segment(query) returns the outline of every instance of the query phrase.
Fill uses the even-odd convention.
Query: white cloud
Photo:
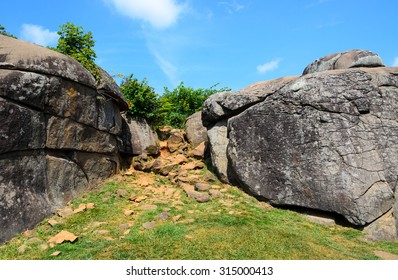
[[[276,59],[272,60],[263,64],[257,66],[257,72],[260,74],[264,74],[271,71],[276,70],[278,68],[281,61],[281,59]]]
[[[224,6],[226,10],[229,14],[232,14],[239,11],[245,7],[244,5],[240,4],[235,0],[231,0],[233,1],[222,1],[217,4]]]
[[[50,30],[38,25],[28,24],[23,24],[22,27],[21,36],[20,36],[22,40],[28,41],[39,45],[46,46],[50,46],[56,43],[59,37],[59,35],[55,32],[51,32]]]
[[[105,0],[114,6],[118,12],[134,19],[142,20],[149,23],[154,27],[158,29],[164,29],[169,27],[176,23],[179,17],[184,11],[188,6],[185,4],[180,4],[175,1],[177,0]]]
[[[393,63],[394,68],[395,67],[398,67],[398,57],[396,57]]]

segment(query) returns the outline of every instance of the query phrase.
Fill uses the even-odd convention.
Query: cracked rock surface
[[[217,167],[218,162],[222,162],[218,157],[211,159],[216,168],[224,170],[223,175],[250,193],[267,201],[274,205],[295,206],[320,210],[343,215],[353,225],[366,226],[377,220],[389,211],[393,211],[393,218],[387,227],[390,235],[397,236],[396,190],[398,174],[398,77],[398,68],[377,67],[379,68],[357,68],[322,71],[292,79],[266,94],[262,101],[228,111],[228,117],[213,118],[226,101],[219,101],[219,96],[211,97],[205,102],[203,119],[211,117],[214,121],[205,124],[210,132],[216,127],[224,126],[225,131],[223,141],[214,141],[209,137],[211,149],[223,142],[224,155],[212,151],[211,155],[220,155],[224,160],[223,164]],[[253,94],[249,87],[236,94],[228,97],[228,104],[234,98],[244,94],[259,96],[259,92]],[[239,100],[234,104],[242,104]],[[213,113],[212,108],[218,109]]]
[[[119,156],[122,128],[122,119],[120,111],[126,108],[127,104],[123,98],[120,89],[112,83],[109,75],[102,71],[103,80],[97,86],[92,75],[76,61],[69,57],[42,47],[0,35],[0,218],[0,244],[20,232],[32,227],[60,207],[86,190],[89,184],[99,179],[107,178],[115,173],[120,164]]]

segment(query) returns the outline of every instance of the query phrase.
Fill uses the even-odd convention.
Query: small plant
[[[0,34],[10,37],[14,38],[18,38],[17,37],[11,34],[6,31],[5,27],[0,24]]]

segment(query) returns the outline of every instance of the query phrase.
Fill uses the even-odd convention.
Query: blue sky
[[[83,27],[85,31],[92,31],[96,43],[97,63],[111,74],[133,74],[140,79],[147,78],[149,83],[161,95],[164,85],[172,89],[182,81],[188,86],[196,88],[207,88],[219,82],[219,87],[227,87],[237,90],[247,86],[254,82],[292,75],[300,75],[307,64],[320,57],[328,54],[351,49],[361,49],[370,50],[380,55],[387,66],[398,66],[398,0],[357,0],[304,0],[300,1],[282,0],[71,0],[65,1],[41,0],[31,1],[2,1],[2,14],[0,22],[8,31],[21,39],[43,45],[55,46],[57,39],[56,32],[61,24],[70,22]]]

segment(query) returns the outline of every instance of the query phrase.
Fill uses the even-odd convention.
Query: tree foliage
[[[162,95],[156,94],[153,88],[148,85],[147,78],[140,81],[132,75],[129,76],[124,77],[120,85],[123,94],[129,104],[129,109],[128,113],[134,116],[146,118],[151,125],[156,128],[167,125],[177,128],[183,128],[185,124],[185,120],[192,114],[202,109],[203,102],[211,95],[217,92],[224,91],[230,91],[230,88],[225,88],[217,89],[217,84],[207,89],[202,88],[196,89],[185,86],[182,81],[174,90],[169,90],[166,86]]]
[[[217,84],[207,89],[201,88],[197,89],[187,86],[186,87],[182,81],[175,89],[171,91],[166,87],[164,88],[165,92],[160,98],[159,118],[162,120],[162,125],[167,125],[178,128],[182,128],[185,124],[185,120],[192,114],[202,109],[202,106],[205,100],[211,95],[217,92],[224,91],[229,91],[229,88],[225,88],[217,89]]]
[[[57,46],[56,46],[55,50],[61,53],[68,55],[72,57],[78,61],[94,76],[96,80],[100,80],[100,71],[98,67],[95,63],[96,54],[94,50],[95,42],[91,31],[85,33],[83,27],[74,25],[73,23],[68,22],[58,27],[60,28],[57,34],[60,35]]]
[[[0,24],[0,34],[10,37],[14,38],[18,38],[17,37],[7,32],[4,26]]]
[[[123,78],[120,87],[126,100],[128,101],[129,107],[128,113],[134,116],[142,117],[146,119],[151,124],[155,124],[157,121],[157,113],[159,109],[159,101],[158,96],[155,92],[153,88],[149,86],[147,80],[144,78],[141,82],[132,74]]]

